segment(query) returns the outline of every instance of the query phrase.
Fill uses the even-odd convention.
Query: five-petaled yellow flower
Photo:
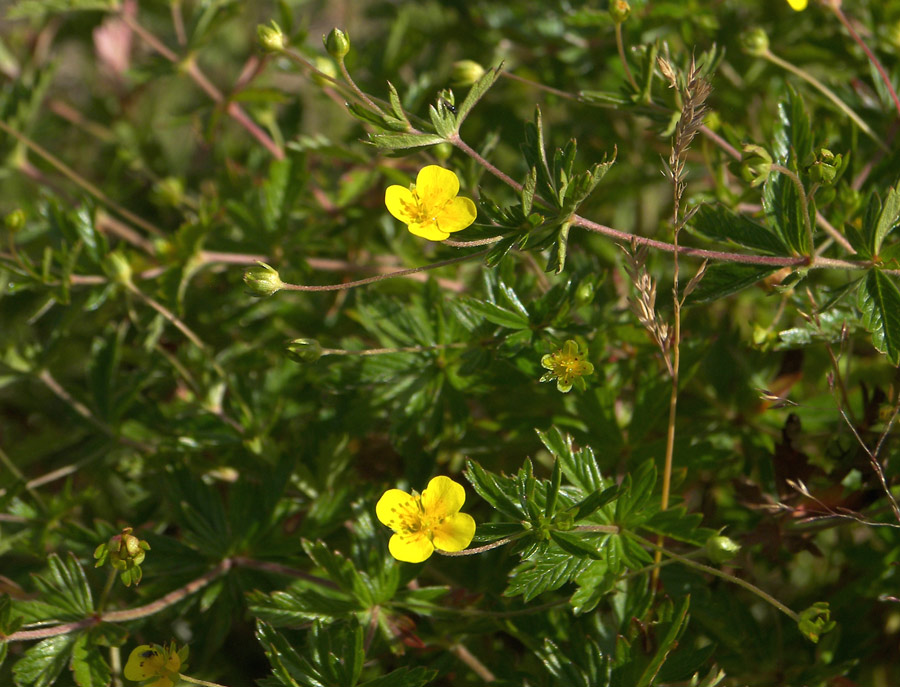
[[[466,500],[463,486],[443,475],[432,479],[421,495],[415,492],[411,495],[399,489],[389,489],[376,504],[376,514],[379,520],[395,532],[389,543],[389,552],[398,560],[417,564],[427,559],[435,549],[440,551],[455,552],[466,548],[473,538],[476,527],[474,519],[470,515],[458,512]]]
[[[796,11],[801,11],[807,8],[808,0],[787,0],[788,4]]]
[[[411,233],[432,241],[441,241],[447,239],[451,233],[464,229],[473,223],[477,215],[475,204],[471,199],[457,196],[459,189],[459,179],[454,172],[436,165],[430,165],[419,170],[414,188],[408,188],[398,185],[388,186],[385,195],[385,204],[390,213],[396,218],[406,223]]]
[[[574,340],[567,340],[562,348],[553,353],[542,356],[541,365],[549,371],[541,377],[540,382],[557,380],[557,387],[559,391],[565,393],[569,392],[574,384],[583,391],[586,386],[583,377],[593,374],[594,366],[587,359],[587,350],[582,350]]]
[[[179,682],[179,672],[182,667],[182,657],[173,643],[168,647],[156,645],[141,645],[135,648],[131,653],[124,669],[124,677],[131,681],[140,682],[157,678],[150,682],[146,683],[144,687],[172,687]]]

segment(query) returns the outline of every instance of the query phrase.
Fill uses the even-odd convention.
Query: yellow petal
[[[449,233],[441,230],[435,222],[428,222],[423,224],[411,223],[408,224],[408,230],[415,235],[431,241],[441,241],[449,238]]]
[[[806,9],[808,3],[807,0],[787,0],[789,5],[796,11],[801,11]]]
[[[133,650],[129,656],[128,660],[124,669],[124,676],[131,681],[142,681],[154,676],[159,675],[162,671],[164,663],[164,659],[159,649],[146,645],[140,645]]]
[[[438,476],[431,480],[421,496],[422,505],[427,518],[437,520],[450,517],[458,512],[464,503],[465,499],[465,489],[459,484],[445,476]]]
[[[433,552],[434,546],[430,540],[421,532],[406,534],[394,534],[389,541],[389,550],[392,556],[398,560],[411,563],[420,563],[427,559]]]
[[[474,222],[477,216],[477,211],[474,203],[471,199],[463,197],[456,197],[449,201],[436,216],[437,224],[441,231],[446,232],[455,232],[466,228]]]
[[[429,213],[437,212],[443,205],[456,196],[459,190],[459,180],[455,173],[451,171],[436,165],[429,165],[419,171],[416,181],[416,192],[422,207]]]
[[[390,489],[380,498],[376,505],[376,516],[380,522],[397,532],[401,532],[401,514],[411,509],[418,510],[418,505],[414,497],[409,494],[398,489]]]
[[[396,218],[406,223],[414,221],[414,212],[416,208],[416,200],[411,191],[407,188],[397,185],[393,185],[388,187],[385,193],[385,204],[390,213]]]
[[[448,517],[440,524],[433,528],[433,544],[436,549],[451,552],[459,551],[466,548],[473,539],[476,527],[475,521],[470,515],[463,513],[457,513]]]

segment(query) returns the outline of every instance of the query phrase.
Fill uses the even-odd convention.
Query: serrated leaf
[[[723,206],[702,204],[691,220],[689,228],[710,239],[732,243],[776,255],[785,255],[790,251],[778,235],[766,227],[743,215],[738,214]]]
[[[604,559],[601,550],[607,537],[593,535],[589,541],[583,537],[573,533],[551,530],[550,535],[551,539],[564,551],[572,555],[582,558],[588,558],[596,560]],[[590,541],[597,540],[597,545],[591,545]]]
[[[363,683],[360,687],[421,687],[432,681],[436,675],[436,671],[430,670],[423,667],[408,668],[402,667],[388,674]]]
[[[760,281],[779,267],[772,267],[734,263],[716,263],[708,266],[703,279],[687,299],[687,303],[706,303],[729,296]]]
[[[882,244],[888,233],[897,225],[900,220],[900,191],[896,188],[891,188],[883,202],[873,233],[873,253],[876,255],[880,252]]]
[[[14,680],[17,687],[50,687],[55,681],[69,660],[71,649],[79,635],[75,634],[65,634],[45,639],[28,649],[22,658],[12,668]]]
[[[768,224],[777,232],[790,249],[800,255],[809,255],[811,247],[804,217],[804,212],[799,193],[793,181],[783,174],[779,173],[773,173],[769,177],[764,186],[762,197],[762,203]]]
[[[434,145],[445,142],[445,138],[436,134],[425,133],[419,134],[397,133],[374,133],[369,135],[369,142],[381,149],[388,150],[395,150],[415,148]]]
[[[519,508],[514,486],[509,478],[497,476],[485,470],[477,463],[470,460],[467,464],[465,476],[479,495],[502,514],[516,521],[521,520],[526,514]]]
[[[510,581],[503,595],[508,596],[522,595],[524,601],[528,602],[543,592],[555,590],[573,579],[587,566],[590,559],[576,557],[555,547],[548,547],[514,568],[510,575]]]
[[[858,305],[863,314],[862,323],[872,335],[873,345],[880,351],[885,354],[894,365],[900,364],[900,291],[888,275],[874,268],[860,285]]]
[[[41,593],[41,601],[59,610],[59,618],[63,620],[78,620],[93,614],[93,605],[91,592],[82,568],[76,557],[70,553],[65,561],[55,554],[51,554],[48,558],[49,573],[34,576],[35,582]]]
[[[471,87],[462,103],[457,107],[456,118],[456,130],[458,131],[463,122],[468,115],[477,103],[494,84],[502,71],[503,64],[502,62],[495,67],[488,69]]]
[[[497,325],[512,329],[527,329],[531,326],[528,318],[519,313],[503,308],[492,303],[471,298],[460,298],[460,303],[490,322]]]
[[[793,89],[788,88],[788,99],[778,104],[778,111],[780,126],[774,133],[774,151],[777,157],[783,162],[788,160],[793,149],[795,160],[802,160],[812,153],[813,141],[809,117],[802,99]]]
[[[98,648],[89,641],[88,635],[83,634],[78,637],[73,647],[71,658],[71,667],[75,682],[81,687],[104,687],[110,684],[111,674],[109,667]]]
[[[677,645],[676,641],[686,625],[688,617],[687,613],[691,597],[686,596],[683,600],[672,621],[659,627],[658,630],[665,630],[665,634],[660,641],[652,658],[641,674],[635,687],[649,687],[654,684],[655,679],[659,671],[669,654]]]

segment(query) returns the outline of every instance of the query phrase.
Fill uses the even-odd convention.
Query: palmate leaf
[[[111,679],[110,668],[97,646],[90,642],[87,634],[81,634],[77,639],[72,649],[71,666],[75,682],[81,687],[98,687],[108,685]]]
[[[868,274],[865,281],[861,282],[858,294],[858,305],[863,315],[863,324],[871,334],[875,348],[884,353],[894,365],[900,364],[900,291],[896,285],[885,273],[878,269],[873,269]]]
[[[729,296],[758,282],[779,268],[765,266],[734,263],[716,263],[708,266],[703,278],[695,290],[688,295],[687,302],[691,304],[706,303]]]
[[[93,613],[93,603],[90,589],[82,568],[76,557],[71,553],[66,561],[55,554],[51,554],[48,558],[49,572],[35,577],[35,584],[41,592],[41,603],[57,608],[59,620],[78,620],[86,617]]]
[[[17,687],[48,687],[53,684],[69,660],[72,647],[78,639],[78,634],[65,634],[48,638],[29,648],[21,659],[14,665],[12,670],[15,683]]]
[[[765,226],[743,215],[738,214],[723,206],[702,204],[692,219],[689,228],[708,238],[720,241],[732,242],[742,246],[775,255],[785,255],[789,253],[787,246],[780,236]]]
[[[511,597],[521,595],[526,603],[545,591],[555,590],[573,579],[588,566],[590,559],[575,556],[555,546],[544,545],[530,557],[514,568],[510,575],[510,580],[504,594]]]
[[[791,250],[800,255],[808,255],[811,249],[809,237],[803,215],[803,208],[798,190],[792,180],[780,173],[773,173],[765,183],[762,198],[762,203],[768,224],[776,231]]]

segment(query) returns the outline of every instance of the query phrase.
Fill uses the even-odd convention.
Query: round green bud
[[[277,271],[273,268],[265,263],[259,262],[259,267],[252,268],[246,271],[243,276],[243,280],[249,289],[250,294],[254,296],[263,297],[272,295],[283,288],[283,283]]]
[[[169,207],[176,207],[180,206],[184,199],[185,193],[184,182],[178,177],[169,176],[159,180],[154,184],[153,191],[154,199],[161,205]]]
[[[12,233],[16,233],[24,227],[26,219],[24,211],[20,208],[19,208],[7,214],[4,219],[4,224],[7,230]]]
[[[336,59],[343,59],[348,53],[350,49],[350,43],[349,36],[343,31],[335,27],[327,36],[323,36],[323,42],[329,54]]]
[[[433,146],[432,151],[435,157],[442,162],[446,162],[452,154],[453,148],[452,144],[447,142],[443,142]]]
[[[467,59],[454,62],[452,66],[451,77],[451,85],[455,87],[467,87],[472,85],[480,79],[485,73],[485,69],[477,62]]]
[[[705,552],[708,558],[713,562],[719,564],[724,563],[735,557],[741,548],[740,545],[728,537],[723,535],[711,536],[706,542],[705,547]]]
[[[271,52],[280,52],[284,50],[286,45],[286,38],[277,23],[273,20],[270,26],[262,25],[258,25],[257,32],[260,43],[265,50]]]
[[[116,251],[108,254],[103,263],[104,270],[112,281],[124,285],[130,285],[132,281],[132,269],[127,258],[123,253]]]
[[[754,144],[744,144],[742,152],[740,172],[741,176],[745,181],[750,182],[752,187],[758,186],[765,182],[770,174],[773,161],[771,156],[766,149],[761,146]]]
[[[591,281],[585,281],[579,284],[575,292],[575,300],[576,306],[582,306],[590,304],[593,300],[595,295],[595,284]]]
[[[313,65],[318,70],[311,73],[311,78],[314,83],[321,87],[333,86],[333,82],[325,77],[331,77],[331,79],[336,79],[338,75],[337,69],[332,59],[320,56],[313,59]]]
[[[756,28],[745,32],[741,36],[741,42],[743,50],[748,54],[759,57],[765,55],[769,49],[769,40],[767,35],[763,29]]]
[[[629,18],[631,11],[631,7],[627,0],[610,0],[609,5],[609,12],[613,19],[617,24],[621,24]]]
[[[314,363],[319,360],[322,355],[323,349],[317,340],[313,339],[296,339],[289,342],[286,348],[288,357],[296,362],[304,364]]]

